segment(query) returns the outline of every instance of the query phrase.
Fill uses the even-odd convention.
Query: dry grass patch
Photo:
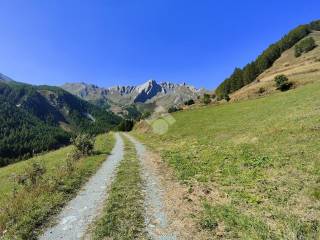
[[[37,235],[41,232],[41,228],[46,224],[51,216],[59,211],[64,204],[73,197],[82,185],[99,167],[111,150],[114,144],[113,135],[109,134],[97,136],[95,147],[96,154],[92,156],[82,158],[75,162],[71,167],[67,160],[67,155],[71,153],[73,148],[71,146],[55,151],[44,154],[32,159],[17,163],[0,169],[0,194],[0,239],[9,240],[15,239],[20,240],[28,240],[37,239]],[[27,176],[27,182],[17,185],[17,182],[11,180],[13,175],[19,176],[20,180]]]

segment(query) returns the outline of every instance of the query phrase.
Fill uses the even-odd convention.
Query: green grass
[[[57,212],[66,202],[72,198],[77,191],[82,185],[98,168],[112,149],[115,140],[112,134],[99,135],[96,139],[95,146],[96,154],[79,160],[75,164],[75,169],[68,170],[66,162],[68,153],[72,151],[71,146],[47,153],[28,160],[11,165],[0,169],[0,235],[5,233],[2,237],[9,240],[14,239],[28,240],[35,239],[43,225],[47,223],[50,216]],[[46,169],[46,172],[40,182],[30,188],[18,186],[12,180],[11,176],[14,174],[18,175],[24,173],[27,168],[34,162],[41,162]]]
[[[143,204],[144,200],[144,196],[142,192],[142,180],[140,174],[140,166],[139,161],[137,158],[135,149],[132,143],[127,139],[125,139],[125,155],[117,170],[117,175],[111,187],[102,216],[97,222],[94,228],[94,239],[107,239],[120,240],[143,239],[148,239],[145,231],[144,214],[144,208]]]
[[[315,83],[282,93],[277,93],[264,98],[196,109],[172,114],[176,121],[165,135],[156,135],[150,131],[145,134],[139,132],[139,126],[134,134],[148,145],[161,153],[163,159],[174,169],[177,176],[181,181],[187,183],[194,181],[200,184],[211,185],[222,196],[227,196],[227,203],[215,202],[207,202],[209,207],[203,208],[203,217],[198,221],[204,226],[203,221],[216,221],[218,225],[228,227],[224,234],[232,236],[249,236],[248,239],[264,239],[271,235],[273,239],[317,239],[320,235],[320,204],[319,200],[320,178],[320,97],[320,83]],[[229,219],[246,219],[240,224]],[[216,215],[210,210],[220,209]],[[260,228],[261,223],[265,223],[265,227]]]

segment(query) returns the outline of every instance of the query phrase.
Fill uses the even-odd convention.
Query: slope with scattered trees
[[[254,81],[259,75],[272,66],[273,63],[280,57],[282,53],[291,48],[302,39],[309,35],[313,31],[318,31],[320,28],[320,20],[304,25],[299,26],[291,31],[286,35],[279,41],[271,45],[254,61],[248,64],[243,68],[236,68],[231,76],[223,81],[216,90],[216,93],[219,99],[228,98],[229,93],[232,93],[246,85]]]

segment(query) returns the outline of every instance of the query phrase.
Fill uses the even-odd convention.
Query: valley
[[[271,45],[254,60],[242,68],[238,68],[214,90],[198,89],[187,83],[160,82],[150,80],[142,84],[110,87],[103,87],[83,82],[70,82],[59,87],[21,83],[0,73],[0,240],[54,240],[58,239],[115,240],[148,239],[182,240],[259,239],[270,240],[320,240],[320,65],[320,21],[318,20],[295,28],[277,42]]]

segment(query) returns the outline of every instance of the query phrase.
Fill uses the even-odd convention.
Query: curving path
[[[111,184],[118,165],[123,158],[124,144],[120,134],[116,133],[116,142],[111,154],[108,158],[102,165],[95,175],[91,177],[76,197],[67,204],[57,218],[57,225],[47,229],[39,239],[42,240],[57,240],[61,239],[68,240],[74,240],[83,238],[89,226],[98,214],[100,209],[103,207],[104,202],[107,197],[107,189]]]

